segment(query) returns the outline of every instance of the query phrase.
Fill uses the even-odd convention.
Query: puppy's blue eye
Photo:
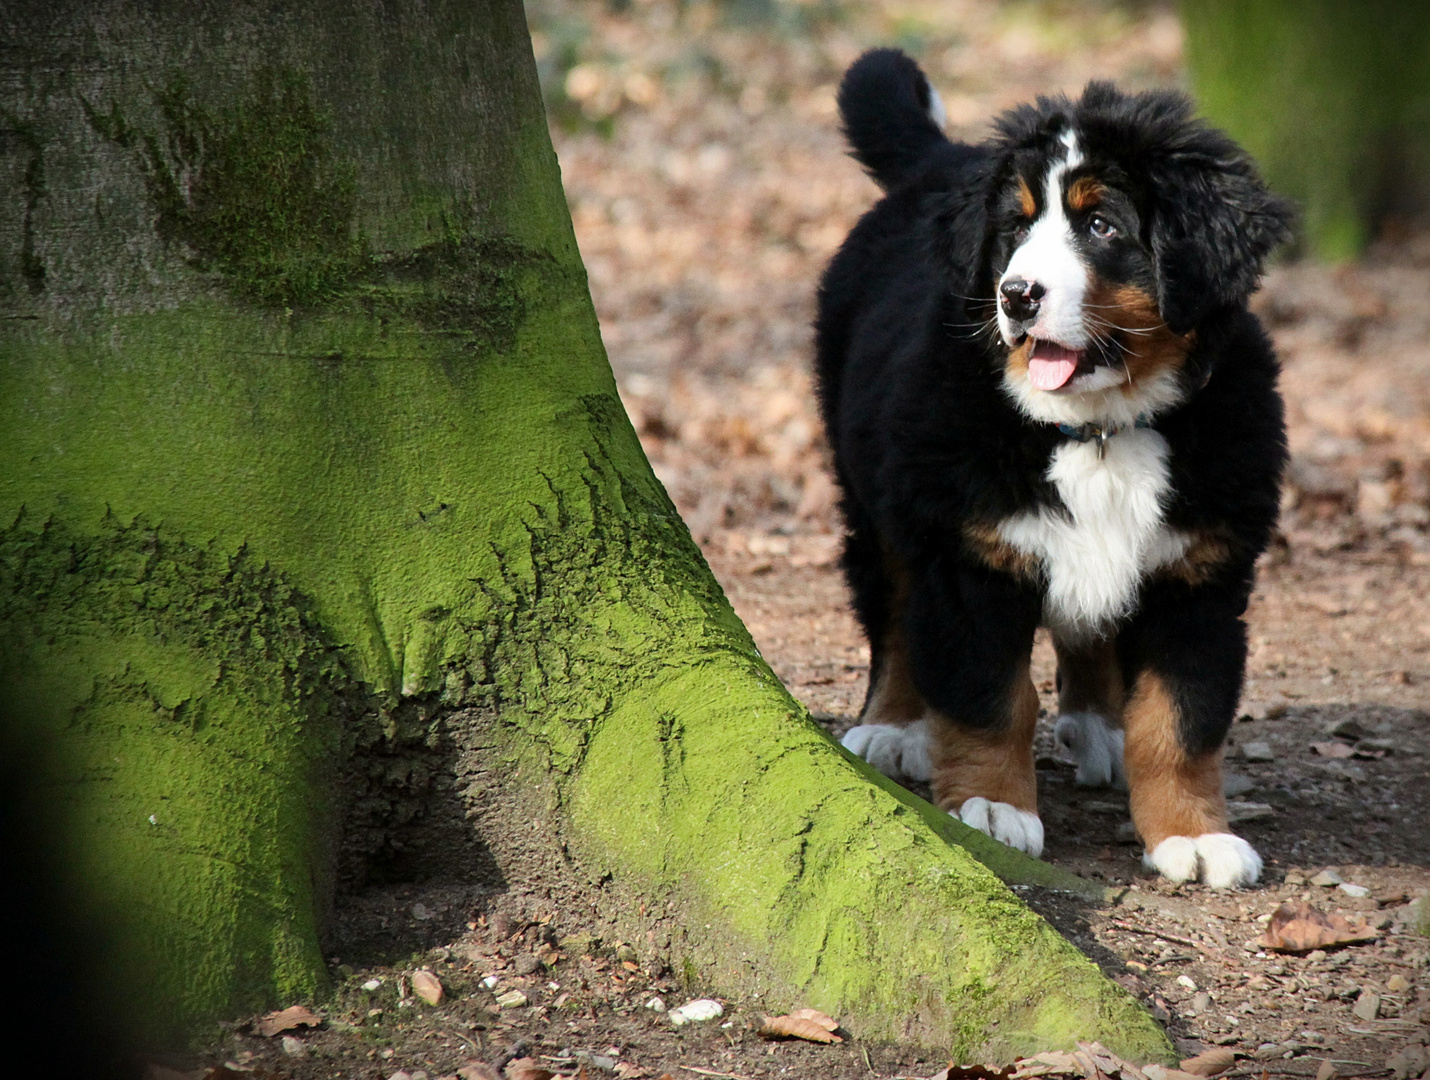
[[[1110,239],[1118,235],[1118,229],[1101,216],[1094,216],[1089,223],[1089,230],[1092,235],[1100,239]]]

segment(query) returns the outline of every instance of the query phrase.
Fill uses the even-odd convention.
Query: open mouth
[[[1085,350],[1075,350],[1050,340],[1032,338],[1028,358],[1028,375],[1031,385],[1038,390],[1055,391],[1067,385],[1077,374],[1089,372],[1096,366]]]

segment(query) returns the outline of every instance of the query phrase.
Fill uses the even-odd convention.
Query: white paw
[[[1246,840],[1229,833],[1207,833],[1194,838],[1183,836],[1169,836],[1144,856],[1144,864],[1172,882],[1183,882],[1200,878],[1209,887],[1221,889],[1252,885],[1258,880],[1262,867],[1262,859]]]
[[[1007,845],[1022,851],[1036,858],[1041,855],[1044,841],[1044,831],[1040,818],[1035,814],[1024,811],[1006,803],[991,801],[982,797],[974,797],[965,801],[956,815],[966,824],[987,834]]]
[[[929,722],[921,720],[906,726],[868,724],[855,726],[846,733],[841,742],[844,747],[862,758],[884,775],[897,779],[903,778],[926,783],[932,775]]]
[[[1122,730],[1111,728],[1102,716],[1089,712],[1065,714],[1059,717],[1054,732],[1055,743],[1077,766],[1075,781],[1079,786],[1127,788],[1124,769],[1124,734]]]

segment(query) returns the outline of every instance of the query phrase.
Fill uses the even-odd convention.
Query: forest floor
[[[853,723],[867,684],[868,655],[836,566],[840,528],[809,376],[814,285],[822,266],[877,191],[844,152],[834,116],[833,87],[845,66],[870,44],[899,43],[923,61],[948,105],[951,135],[977,139],[994,112],[1040,92],[1073,91],[1095,76],[1134,88],[1181,83],[1181,28],[1160,4],[935,2],[856,6],[810,0],[596,3],[532,0],[528,9],[570,206],[620,391],[652,462],[766,658],[793,693],[836,736]],[[1034,892],[1028,899],[1106,972],[1149,1004],[1186,1055],[1222,1045],[1242,1054],[1232,1076],[1420,1076],[1414,1048],[1430,1041],[1430,939],[1413,932],[1413,901],[1430,893],[1430,361],[1430,235],[1409,230],[1382,238],[1360,264],[1334,268],[1290,261],[1274,268],[1256,302],[1283,359],[1293,457],[1279,538],[1263,562],[1249,616],[1252,649],[1242,711],[1227,748],[1240,830],[1268,860],[1260,885],[1232,893],[1165,884],[1143,870],[1122,795],[1077,789],[1042,723],[1037,764],[1049,860],[1109,885],[1116,900],[1100,906]],[[502,893],[430,883],[390,887],[350,901],[333,965],[341,986],[322,1027],[261,1036],[252,1022],[234,1023],[200,1056],[235,1073],[303,1077],[496,1077],[532,1080],[513,1057],[566,1075],[794,1080],[929,1076],[946,1063],[937,1053],[890,1045],[765,1043],[749,1031],[750,1010],[727,999],[723,1019],[676,1028],[650,1001],[676,1007],[691,995],[668,971],[645,970],[587,914],[514,881]],[[1282,901],[1304,899],[1382,930],[1373,942],[1305,956],[1269,953],[1252,942]],[[1052,649],[1040,638],[1033,663],[1046,718],[1055,715]],[[411,978],[424,965],[444,984],[445,1001],[434,1009],[418,1001]]]

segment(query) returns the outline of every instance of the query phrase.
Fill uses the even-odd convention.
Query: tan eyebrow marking
[[[1021,211],[1024,216],[1031,219],[1036,215],[1036,203],[1034,195],[1025,178],[1020,175],[1018,179],[1018,190]]]
[[[1069,208],[1076,212],[1083,212],[1099,203],[1105,194],[1105,189],[1101,182],[1091,177],[1085,176],[1077,179],[1070,185],[1067,195],[1067,201]]]

